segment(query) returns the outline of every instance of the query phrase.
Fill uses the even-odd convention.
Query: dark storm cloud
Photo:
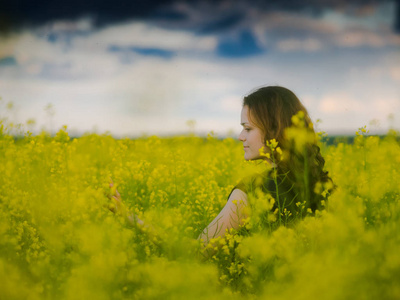
[[[235,12],[219,19],[208,23],[201,27],[197,32],[200,34],[205,34],[212,33],[226,29],[228,29],[237,24],[245,17],[243,12]]]
[[[150,19],[164,20],[167,21],[184,21],[188,19],[188,15],[182,12],[176,11],[173,7],[165,6],[161,9],[155,9],[149,16]]]
[[[276,0],[243,2],[232,0],[215,0],[211,1],[191,0],[182,0],[178,1],[168,0],[115,0],[111,1],[93,0],[61,0],[57,1],[51,0],[1,0],[0,5],[0,29],[6,31],[25,26],[34,26],[56,20],[70,20],[87,16],[93,16],[96,26],[101,26],[116,22],[120,22],[136,18],[153,18],[174,21],[181,21],[186,19],[188,15],[173,8],[176,3],[192,6],[207,5],[211,8],[215,7],[218,11],[234,9],[239,4],[245,7],[252,7],[260,10],[271,11],[277,10],[306,12],[317,17],[325,8],[345,10],[350,13],[357,13],[366,7],[372,7],[384,1],[370,0],[357,0],[349,2],[344,0],[314,0],[310,1],[296,0]],[[245,11],[241,14],[236,13],[232,15],[221,14],[221,18],[201,27],[204,33],[235,25],[241,19]],[[399,30],[400,24],[399,17],[400,11],[399,7],[400,1],[397,0],[397,16],[394,28]]]
[[[48,0],[21,0],[17,1],[11,0],[0,1],[0,25],[2,30],[8,30],[25,26],[36,26],[51,21],[60,20],[70,20],[86,16],[91,16],[95,18],[95,25],[100,26],[115,22],[119,22],[135,18],[145,18],[155,11],[161,6],[170,4],[173,1],[165,0],[133,0],[129,1],[121,0],[107,1],[83,0],[62,0],[58,1]]]
[[[400,34],[400,0],[397,0],[397,3],[395,16],[396,16],[395,20],[394,29],[396,33]]]

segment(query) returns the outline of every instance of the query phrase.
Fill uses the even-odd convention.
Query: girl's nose
[[[243,132],[242,130],[238,137],[239,142],[240,141],[244,141],[245,139],[243,137]]]

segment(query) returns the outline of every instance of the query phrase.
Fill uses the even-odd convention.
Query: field
[[[338,188],[329,198],[325,210],[304,218],[291,227],[282,226],[273,231],[256,225],[264,206],[260,198],[260,210],[252,212],[248,234],[229,234],[209,245],[218,249],[214,256],[204,259],[197,237],[224,205],[231,190],[243,175],[263,169],[263,164],[244,161],[241,143],[233,139],[202,138],[194,136],[164,138],[154,137],[117,140],[110,136],[93,134],[71,139],[65,127],[52,137],[45,133],[36,136],[26,133],[24,138],[15,139],[4,125],[0,125],[0,299],[279,299],[400,299],[400,146],[397,133],[391,130],[385,138],[370,136],[363,129],[358,132],[353,144],[321,145],[327,169]],[[151,230],[131,227],[120,217],[110,212],[109,187],[111,177],[128,208],[151,226]]]

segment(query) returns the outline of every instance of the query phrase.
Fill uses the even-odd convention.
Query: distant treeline
[[[355,143],[354,142],[354,139],[358,136],[354,135],[353,136],[347,135],[337,135],[335,136],[327,136],[322,138],[321,141],[323,143],[329,146],[330,145],[336,145],[340,143],[351,144]],[[393,138],[398,142],[400,143],[400,137],[397,133],[397,135],[375,135],[373,136],[377,136],[381,139],[387,138],[389,136]],[[369,135],[365,136],[368,137]]]
[[[326,136],[321,138],[322,143],[328,146],[332,145],[336,145],[340,143],[349,144],[354,144],[354,139],[358,136],[354,135],[353,136],[349,135],[334,135],[332,136]],[[399,132],[393,131],[393,133],[388,135],[372,135],[377,136],[381,139],[387,138],[389,136],[394,139],[400,144],[400,137]],[[145,135],[140,137],[132,137],[131,140],[144,140],[148,138],[154,137],[156,135],[151,135],[147,136]],[[183,135],[173,135],[169,136],[156,136],[161,139],[165,139],[172,138],[178,136],[185,136]],[[14,141],[18,142],[22,140],[26,137],[20,135],[18,136],[14,136]],[[213,136],[214,139],[222,140],[227,137],[217,137]],[[81,137],[79,136],[70,136],[71,140]],[[186,137],[193,137],[196,135],[191,134]],[[49,139],[53,138],[49,135],[46,136]],[[210,137],[203,137],[205,141]],[[119,137],[114,139],[120,139]],[[371,135],[366,135],[367,137]],[[202,136],[196,136],[201,137]],[[1,137],[1,132],[0,135]]]

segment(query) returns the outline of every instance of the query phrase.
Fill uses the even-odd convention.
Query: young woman
[[[213,238],[225,235],[226,231],[232,228],[239,229],[247,217],[246,208],[250,205],[249,196],[256,196],[257,190],[271,195],[274,199],[271,211],[275,213],[280,221],[281,216],[285,216],[287,221],[293,220],[298,216],[303,216],[307,210],[312,213],[321,208],[324,199],[323,195],[332,190],[333,185],[331,180],[323,169],[325,162],[316,143],[316,136],[306,109],[294,93],[285,88],[277,86],[261,87],[244,98],[241,114],[241,124],[243,128],[238,138],[243,144],[244,156],[245,160],[265,160],[270,167],[264,173],[245,178],[233,188],[224,207],[218,215],[203,231],[198,238],[203,241],[205,246]],[[147,226],[135,216],[129,214],[124,210],[119,193],[116,191],[111,197],[115,202],[117,211],[122,210],[128,221],[134,225]],[[252,205],[257,205],[256,201]]]

